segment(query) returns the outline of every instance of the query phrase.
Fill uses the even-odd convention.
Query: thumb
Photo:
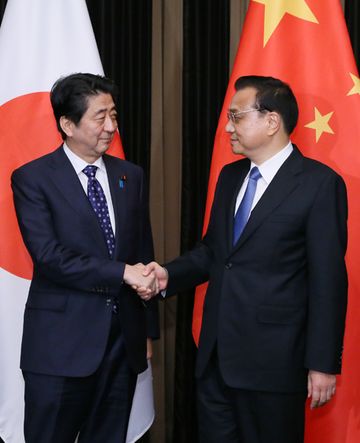
[[[151,274],[151,271],[152,273],[155,268],[154,263],[155,262],[150,262],[149,264],[145,265],[144,269],[143,267],[142,275],[146,277]]]

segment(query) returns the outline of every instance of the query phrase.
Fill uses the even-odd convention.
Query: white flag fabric
[[[62,141],[56,128],[49,100],[49,91],[54,82],[61,76],[77,72],[103,73],[102,67],[85,0],[8,0],[0,30],[0,150],[1,156],[0,179],[0,435],[5,443],[24,443],[23,428],[23,379],[19,368],[23,313],[32,272],[32,264],[23,244],[15,216],[10,185],[10,177],[13,170],[23,164],[55,149]],[[131,414],[127,442],[134,442],[151,426],[154,416],[151,367],[139,376]],[[121,143],[111,152],[121,154]]]

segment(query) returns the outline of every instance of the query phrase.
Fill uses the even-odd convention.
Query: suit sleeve
[[[308,287],[309,298],[308,303],[308,315],[305,364],[307,368],[327,373],[339,373],[341,369],[341,357],[347,301],[347,275],[344,256],[346,251],[347,241],[347,199],[345,185],[341,177],[332,173],[322,184],[319,189],[308,218],[306,238],[307,239]]]
[[[164,265],[169,274],[169,282],[166,295],[169,296],[188,289],[208,281],[211,267],[213,262],[213,251],[216,250],[215,245],[216,240],[215,229],[215,218],[217,217],[219,200],[222,194],[223,169],[217,183],[207,231],[203,239],[191,250],[185,253],[171,262]]]
[[[59,240],[54,229],[50,205],[37,179],[23,167],[12,174],[12,186],[17,217],[24,242],[32,258],[34,265],[34,274],[38,273],[51,283],[78,290],[96,292],[99,287],[118,291],[121,286],[125,263],[115,261],[82,253],[64,246]]]

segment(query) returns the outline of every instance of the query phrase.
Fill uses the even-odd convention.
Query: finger
[[[310,406],[311,409],[314,409],[319,407],[319,399],[315,398],[316,399],[312,398]]]
[[[147,359],[151,359],[153,354],[152,339],[148,338],[147,339]]]
[[[307,397],[310,398],[312,394],[312,383],[311,378],[309,375],[308,380],[307,389],[308,393]]]
[[[149,291],[148,288],[144,287],[141,287],[137,289],[137,292],[139,296],[144,297],[148,295],[149,295]]]
[[[159,287],[158,280],[155,278],[152,284],[152,295],[156,295],[159,291]]]
[[[150,300],[151,297],[147,294],[148,295],[144,295],[140,297],[142,300],[146,302]]]
[[[321,390],[320,388],[320,391],[319,406],[321,406],[328,402],[327,391],[327,389],[326,388],[322,388]]]
[[[320,398],[320,391],[314,389],[312,393],[311,406],[310,404],[311,409],[317,408],[319,406]]]
[[[144,277],[148,277],[153,270],[151,267],[151,263],[149,264],[144,266],[143,271],[142,269],[142,274]]]
[[[335,386],[332,386],[328,389],[327,394],[327,400],[329,401],[335,394],[336,389]]]
[[[155,272],[156,266],[157,265],[156,262],[149,262],[144,268],[142,272],[142,275],[146,277],[150,275],[153,272]]]

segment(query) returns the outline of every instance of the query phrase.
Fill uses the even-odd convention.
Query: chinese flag
[[[54,120],[49,98],[49,92],[53,84],[59,77],[76,72],[104,73],[102,67],[85,0],[8,0],[0,30],[0,150],[1,156],[0,177],[0,364],[0,437],[7,443],[24,443],[23,430],[23,379],[19,367],[23,314],[32,272],[32,262],[23,244],[14,211],[10,181],[12,171],[23,164],[56,149],[62,142]],[[137,414],[134,400],[127,442],[135,442],[150,425],[154,416],[150,369],[139,377],[135,399],[139,405]],[[119,135],[114,140],[110,153],[124,157]]]
[[[300,111],[298,126],[290,139],[299,146],[304,155],[321,161],[336,170],[346,180],[349,202],[349,241],[347,259],[349,278],[349,299],[342,374],[339,378],[336,396],[327,406],[307,413],[306,443],[358,443],[360,439],[359,411],[360,405],[360,368],[359,337],[360,300],[358,296],[360,288],[360,153],[360,80],[354,59],[341,5],[339,0],[251,0],[245,22],[216,134],[210,174],[204,232],[206,231],[217,178],[222,167],[238,158],[232,154],[228,136],[225,132],[226,112],[234,92],[235,79],[243,75],[256,74],[280,78],[291,86],[298,100]],[[206,286],[202,285],[197,290],[194,307],[193,328],[194,339],[198,341],[202,316],[202,309]]]

